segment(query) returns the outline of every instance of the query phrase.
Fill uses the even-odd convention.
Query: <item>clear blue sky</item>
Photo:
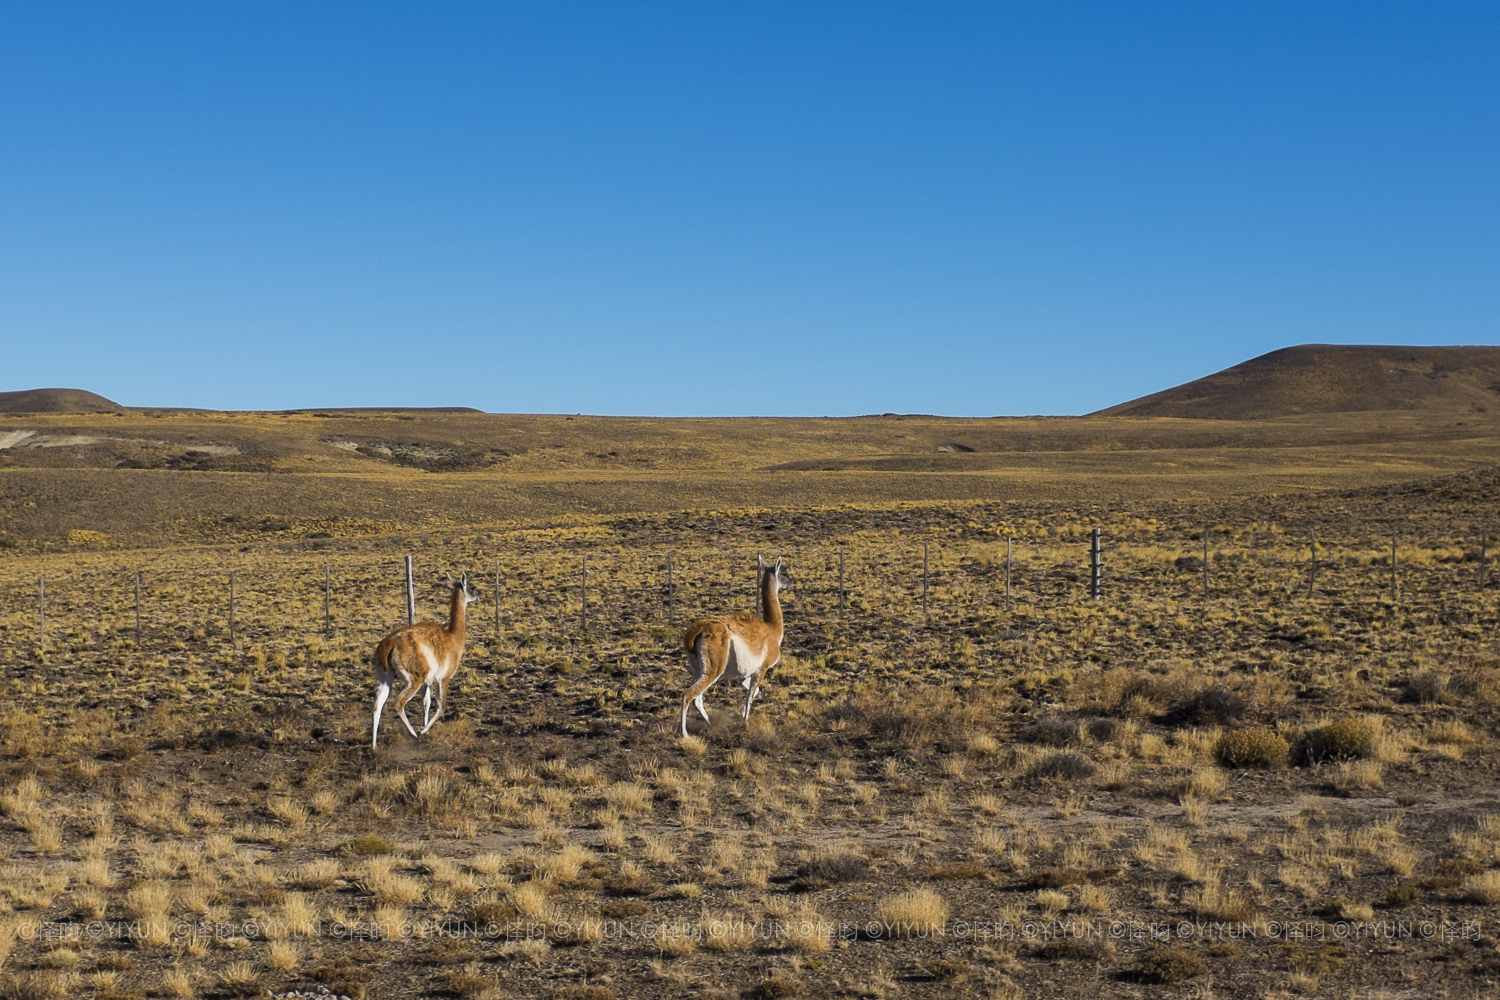
[[[973,415],[1086,412],[1191,379],[1278,347],[1299,343],[1500,344],[1500,7],[1492,3],[626,3],[8,2],[0,7],[0,389],[64,386],[91,389],[126,404],[246,408],[359,405],[469,405],[495,411],[684,415],[909,412]]]

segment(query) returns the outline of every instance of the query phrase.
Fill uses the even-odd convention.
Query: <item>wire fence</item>
[[[1248,601],[1275,604],[1442,606],[1496,592],[1487,532],[1424,537],[1373,533],[1353,539],[1261,529],[1113,537],[1105,529],[1099,599],[1089,596],[1093,577],[1088,536],[953,539],[869,538],[791,547],[782,552],[795,586],[786,601],[789,623],[804,629],[850,620],[901,627],[979,617],[1033,619],[1076,606],[1127,606],[1139,600],[1211,605]],[[293,648],[330,642],[369,645],[407,621],[405,559],[357,552],[322,555],[284,552],[246,555],[110,554],[30,560],[35,576],[13,560],[0,571],[0,641],[12,647],[65,647],[109,637],[147,653],[184,652],[188,642],[230,643],[234,648]],[[455,558],[443,552],[417,552],[416,617],[447,620],[447,573],[466,569],[484,595],[467,612],[470,640],[577,646],[651,632],[658,641],[697,616],[756,607],[757,553],[747,548],[593,546],[587,549],[530,544],[491,559]]]

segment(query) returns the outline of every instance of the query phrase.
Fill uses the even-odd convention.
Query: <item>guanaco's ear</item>
[[[451,572],[447,572],[445,575],[450,586],[454,585],[454,580],[451,574]]]
[[[762,554],[758,552],[757,557],[758,567],[763,571],[766,567],[766,563],[763,558]]]
[[[779,572],[781,568],[783,559],[782,555],[778,555],[775,562],[774,567],[775,571]]]

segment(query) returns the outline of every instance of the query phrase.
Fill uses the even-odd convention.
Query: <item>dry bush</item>
[[[518,941],[508,941],[501,945],[497,951],[499,958],[510,960],[523,959],[539,965],[544,958],[552,951],[551,945],[543,939],[527,939]]]
[[[181,968],[171,968],[164,972],[162,982],[166,995],[186,1000],[195,996],[197,992],[192,974],[188,970]]]
[[[1140,724],[1131,719],[1121,719],[1105,717],[1090,720],[1085,727],[1088,738],[1099,743],[1120,743],[1127,744],[1134,741],[1140,734]]]
[[[10,709],[0,719],[0,756],[19,759],[26,759],[54,752],[55,742],[34,711],[18,709]]]
[[[1253,917],[1255,910],[1253,903],[1239,892],[1226,889],[1217,882],[1211,882],[1198,889],[1189,891],[1183,895],[1183,903],[1192,907],[1197,915],[1218,921],[1245,922]]]
[[[575,844],[566,844],[556,854],[542,860],[537,869],[538,877],[565,883],[577,881],[584,866],[596,860],[594,852]]]
[[[343,849],[348,853],[367,856],[389,855],[395,852],[395,846],[382,838],[371,834],[367,834],[355,838],[343,844]]]
[[[834,925],[815,910],[805,907],[789,915],[782,924],[786,947],[801,953],[816,953],[829,950],[832,946]]]
[[[604,880],[603,887],[610,895],[620,897],[640,897],[654,895],[660,888],[659,883],[649,876],[638,863],[627,860],[622,863],[618,872]]]
[[[623,816],[636,816],[651,813],[654,797],[650,787],[640,782],[617,782],[605,790],[605,800]]]
[[[305,890],[319,890],[328,888],[340,878],[342,867],[336,858],[321,858],[309,861],[296,869],[292,879],[292,885]]]
[[[1465,881],[1462,888],[1464,898],[1472,902],[1485,905],[1500,903],[1500,870],[1490,870],[1474,875]]]
[[[400,906],[408,906],[421,901],[424,895],[424,888],[418,880],[394,872],[389,865],[377,865],[373,863],[391,856],[379,856],[371,859],[365,874],[360,880],[360,886],[373,897],[378,904],[390,904]]]
[[[276,818],[293,827],[301,827],[306,824],[310,816],[310,812],[307,806],[288,797],[273,797],[268,804],[268,811]]]
[[[224,992],[237,997],[247,997],[257,995],[264,987],[264,978],[252,962],[241,961],[229,964],[219,975],[219,988]]]
[[[1423,730],[1422,739],[1426,744],[1436,746],[1445,744],[1459,746],[1468,746],[1479,742],[1469,726],[1457,720],[1439,720],[1431,723]]]
[[[1173,790],[1180,798],[1215,799],[1227,789],[1228,780],[1222,771],[1206,768],[1198,768],[1191,773],[1176,780],[1173,785]]]
[[[1169,945],[1153,944],[1142,958],[1139,970],[1139,977],[1146,982],[1161,984],[1171,984],[1180,983],[1203,974],[1206,970],[1206,965],[1200,955],[1186,945],[1176,944]]]
[[[920,889],[887,897],[880,902],[876,911],[876,922],[882,927],[882,935],[888,937],[926,937],[940,935],[947,924],[948,906],[941,896],[930,890]]]
[[[1053,717],[1036,720],[1026,730],[1026,738],[1032,742],[1057,747],[1080,744],[1080,725],[1077,721]]]
[[[1414,672],[1408,677],[1404,689],[1405,700],[1428,704],[1443,703],[1448,699],[1450,675],[1446,671],[1434,670],[1423,670]]]
[[[1214,748],[1214,756],[1225,767],[1271,769],[1285,767],[1290,755],[1290,745],[1285,739],[1273,730],[1263,727],[1249,727],[1222,734]]]
[[[1382,768],[1378,762],[1365,760],[1343,761],[1338,765],[1333,778],[1334,788],[1344,792],[1377,789],[1383,787]]]
[[[987,733],[977,733],[970,737],[967,746],[967,752],[978,758],[993,757],[1000,749],[1000,743],[991,735]]]
[[[705,913],[699,919],[703,947],[711,951],[730,953],[746,951],[754,944],[754,925],[751,921],[725,913]]]
[[[1059,752],[1046,755],[1035,762],[1028,771],[1027,777],[1038,780],[1082,780],[1091,777],[1096,771],[1095,765],[1086,757],[1078,753],[1066,752]]]
[[[1180,668],[1173,668],[1164,673],[1142,672],[1123,669],[1106,670],[1100,676],[1097,688],[1099,702],[1112,707],[1108,714],[1124,718],[1137,718],[1161,715],[1173,704],[1184,700],[1202,684],[1197,673]]]
[[[273,969],[284,972],[289,971],[298,967],[302,953],[302,946],[292,941],[284,940],[273,940],[267,948],[267,964]]]
[[[552,912],[552,904],[550,900],[547,886],[536,882],[528,882],[516,888],[511,897],[512,904],[519,914],[537,920],[547,919]]]
[[[1195,692],[1175,702],[1162,720],[1165,724],[1202,726],[1213,725],[1228,725],[1238,722],[1249,710],[1249,703],[1240,695],[1223,687],[1213,686]]]
[[[1043,915],[1049,919],[1054,917],[1069,906],[1070,898],[1066,893],[1053,889],[1043,889],[1036,892],[1035,897],[1036,905]]]
[[[460,969],[448,969],[443,971],[439,977],[449,994],[462,998],[476,997],[496,986],[496,980],[485,975],[481,966],[477,963],[472,963]]]
[[[1306,736],[1300,753],[1311,763],[1333,762],[1367,758],[1374,752],[1376,739],[1380,731],[1383,720],[1378,717],[1353,718],[1349,717],[1336,720],[1317,727]]]
[[[947,686],[924,685],[882,690],[866,685],[842,702],[815,708],[827,723],[852,735],[867,736],[917,751],[939,741],[955,745],[966,745],[969,734],[979,730],[1003,708],[1014,701],[1013,693],[1000,686],[977,686],[965,691],[962,698]]]
[[[1079,912],[1095,915],[1108,911],[1113,904],[1113,895],[1109,889],[1103,886],[1095,885],[1083,885],[1078,889],[1074,903],[1075,907]]]

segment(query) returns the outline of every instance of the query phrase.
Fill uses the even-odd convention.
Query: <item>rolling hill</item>
[[[104,397],[85,390],[61,388],[44,388],[31,390],[0,392],[0,413],[94,413],[122,411],[124,407]]]
[[[1299,414],[1407,410],[1483,412],[1490,406],[1500,407],[1500,346],[1412,347],[1313,344],[1279,349],[1200,379],[1100,410],[1090,416],[1165,417],[1222,420],[1260,420]]]

